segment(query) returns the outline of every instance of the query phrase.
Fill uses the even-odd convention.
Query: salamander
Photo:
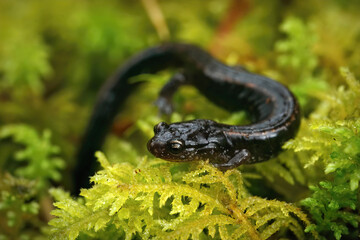
[[[144,50],[123,64],[109,80],[105,83],[100,91],[79,151],[75,176],[76,188],[85,187],[88,182],[88,176],[94,173],[94,152],[100,149],[120,106],[131,93],[141,82],[128,81],[130,78],[143,73],[155,73],[166,68],[174,68],[178,71],[161,90],[156,103],[162,113],[169,114],[172,110],[171,99],[178,88],[185,84],[190,84],[212,102],[230,112],[244,110],[248,112],[251,119],[251,125],[228,125],[205,119],[197,119],[189,121],[168,124],[163,121],[154,127],[154,137],[150,139],[147,145],[148,151],[157,157],[170,161],[182,161],[207,160],[216,167],[222,170],[234,168],[242,164],[249,164],[265,161],[277,155],[281,150],[283,144],[296,135],[300,124],[300,112],[297,100],[287,87],[267,77],[249,72],[244,69],[225,65],[197,46],[180,43],[168,43]]]

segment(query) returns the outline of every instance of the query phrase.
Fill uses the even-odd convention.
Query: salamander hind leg
[[[181,72],[178,72],[166,83],[160,91],[159,96],[155,103],[155,104],[159,109],[160,113],[163,114],[169,115],[173,112],[173,108],[172,99],[174,94],[178,89],[182,85],[186,84],[187,80],[185,74]]]
[[[251,153],[246,149],[242,149],[242,150],[238,152],[228,161],[224,163],[213,163],[213,165],[223,171],[229,170],[230,169],[235,168],[239,166],[248,162],[251,158]]]

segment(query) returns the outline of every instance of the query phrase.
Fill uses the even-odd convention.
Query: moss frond
[[[359,133],[360,125],[360,110],[359,106],[360,98],[359,83],[347,68],[341,68],[340,71],[347,85],[339,87],[330,94],[318,96],[323,100],[316,110],[311,116],[311,118],[303,122],[299,137],[285,144],[285,148],[292,149],[296,152],[306,152],[310,153],[310,157],[304,168],[311,168],[319,162],[323,165],[324,174],[332,174],[333,180],[327,181],[322,180],[317,185],[309,187],[314,193],[310,196],[301,202],[309,211],[316,224],[310,226],[308,229],[315,229],[325,236],[332,232],[335,238],[339,239],[344,235],[356,232],[360,219],[357,213],[360,207],[358,199],[359,193],[360,169],[360,137]]]
[[[290,67],[296,70],[301,69],[302,76],[310,75],[318,63],[317,57],[313,51],[314,44],[318,38],[315,33],[313,27],[306,24],[299,18],[290,16],[284,20],[280,27],[281,31],[288,35],[286,39],[277,42],[276,46],[276,50],[282,54],[277,58],[279,66],[285,66]]]
[[[39,229],[41,225],[37,217],[40,208],[39,204],[35,199],[38,193],[35,187],[37,182],[21,178],[16,178],[7,173],[5,174],[0,173],[0,220],[2,223],[0,227],[0,238],[5,239],[15,239],[21,237],[25,239],[31,237],[31,229],[29,232],[29,226],[36,229]]]
[[[58,208],[51,213],[57,217],[51,221],[53,239],[67,238],[74,239],[81,233],[99,237],[114,226],[118,234],[125,234],[125,239],[130,239],[136,235],[146,239],[152,238],[169,239],[200,239],[201,237],[229,239],[267,239],[279,232],[288,229],[299,239],[305,239],[304,226],[310,225],[305,215],[297,208],[290,204],[274,200],[267,200],[252,196],[246,191],[241,174],[238,170],[230,170],[224,173],[204,162],[199,163],[195,168],[179,179],[175,177],[171,170],[172,164],[153,167],[148,163],[137,169],[127,163],[110,164],[102,153],[98,151],[97,156],[103,169],[90,179],[95,185],[89,189],[82,189],[80,200],[74,200],[62,193],[56,194],[61,196],[54,205]]]
[[[4,139],[5,138],[11,137],[14,142],[25,146],[25,148],[16,152],[15,159],[19,161],[26,161],[27,163],[24,167],[20,167],[16,169],[15,173],[19,176],[24,178],[37,180],[37,188],[44,190],[49,186],[49,181],[52,180],[59,181],[61,177],[60,169],[64,168],[64,161],[58,157],[54,157],[53,155],[59,153],[59,148],[51,144],[50,140],[51,136],[51,132],[49,130],[45,130],[40,136],[35,129],[27,125],[21,124],[15,124],[13,125],[6,125],[0,129],[0,138]]]

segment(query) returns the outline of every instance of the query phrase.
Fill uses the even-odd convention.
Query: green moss
[[[154,164],[144,158],[138,167],[125,163],[111,165],[102,153],[98,152],[97,156],[103,169],[90,179],[95,185],[89,189],[83,189],[80,195],[84,198],[84,203],[74,200],[68,196],[55,203],[56,209],[51,213],[58,217],[48,223],[52,226],[52,239],[75,239],[81,232],[96,238],[101,238],[110,229],[116,228],[119,236],[125,235],[125,240],[137,235],[144,239],[155,237],[162,239],[188,239],[212,238],[232,239],[236,238],[255,239],[267,239],[276,233],[286,229],[292,232],[298,239],[305,239],[302,223],[308,227],[310,223],[305,214],[293,205],[275,200],[267,200],[249,195],[244,186],[241,174],[238,170],[231,170],[224,173],[205,163],[201,163],[197,166],[193,166],[181,177],[177,177],[176,164]],[[313,238],[318,236],[312,231]]]
[[[46,190],[50,184],[50,180],[60,181],[61,177],[59,170],[64,168],[64,161],[58,157],[54,157],[53,155],[59,153],[59,148],[51,144],[50,141],[51,133],[46,129],[40,137],[34,129],[26,125],[18,125],[7,125],[2,128],[0,132],[0,139],[9,138],[13,138],[14,142],[20,144],[25,145],[25,149],[18,150],[13,158],[18,161],[26,162],[25,166],[20,166],[15,170],[15,174],[20,177],[37,180],[36,188],[41,191]]]

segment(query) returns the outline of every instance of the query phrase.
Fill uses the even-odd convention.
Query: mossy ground
[[[359,235],[360,118],[360,46],[360,4],[356,1],[331,0],[326,2],[282,1],[235,0],[183,1],[75,1],[63,0],[43,1],[39,0],[19,1],[2,0],[0,4],[0,153],[0,239],[47,239],[49,234],[54,238],[99,238],[103,239],[126,238],[174,238],[185,239],[238,238],[249,239],[284,238],[357,239]],[[98,90],[108,76],[129,57],[140,50],[166,40],[188,42],[202,46],[223,62],[233,65],[241,64],[251,71],[271,77],[289,86],[301,103],[303,119],[297,138],[287,143],[284,152],[278,157],[267,162],[239,168],[223,174],[204,163],[175,164],[152,158],[146,150],[146,142],[152,135],[153,125],[163,120],[172,122],[196,118],[208,118],[227,123],[242,124],[247,123],[246,113],[228,113],[210,103],[192,87],[183,88],[174,98],[176,113],[169,117],[159,117],[153,102],[160,88],[174,72],[166,71],[154,76],[138,76],[147,80],[147,84],[132,95],[118,116],[103,150],[106,156],[99,154],[101,166],[92,180],[95,184],[93,188],[82,191],[81,196],[70,197],[66,190],[71,188],[75,155]],[[161,11],[164,18],[149,20],[156,9]],[[50,215],[53,198],[57,207]]]

